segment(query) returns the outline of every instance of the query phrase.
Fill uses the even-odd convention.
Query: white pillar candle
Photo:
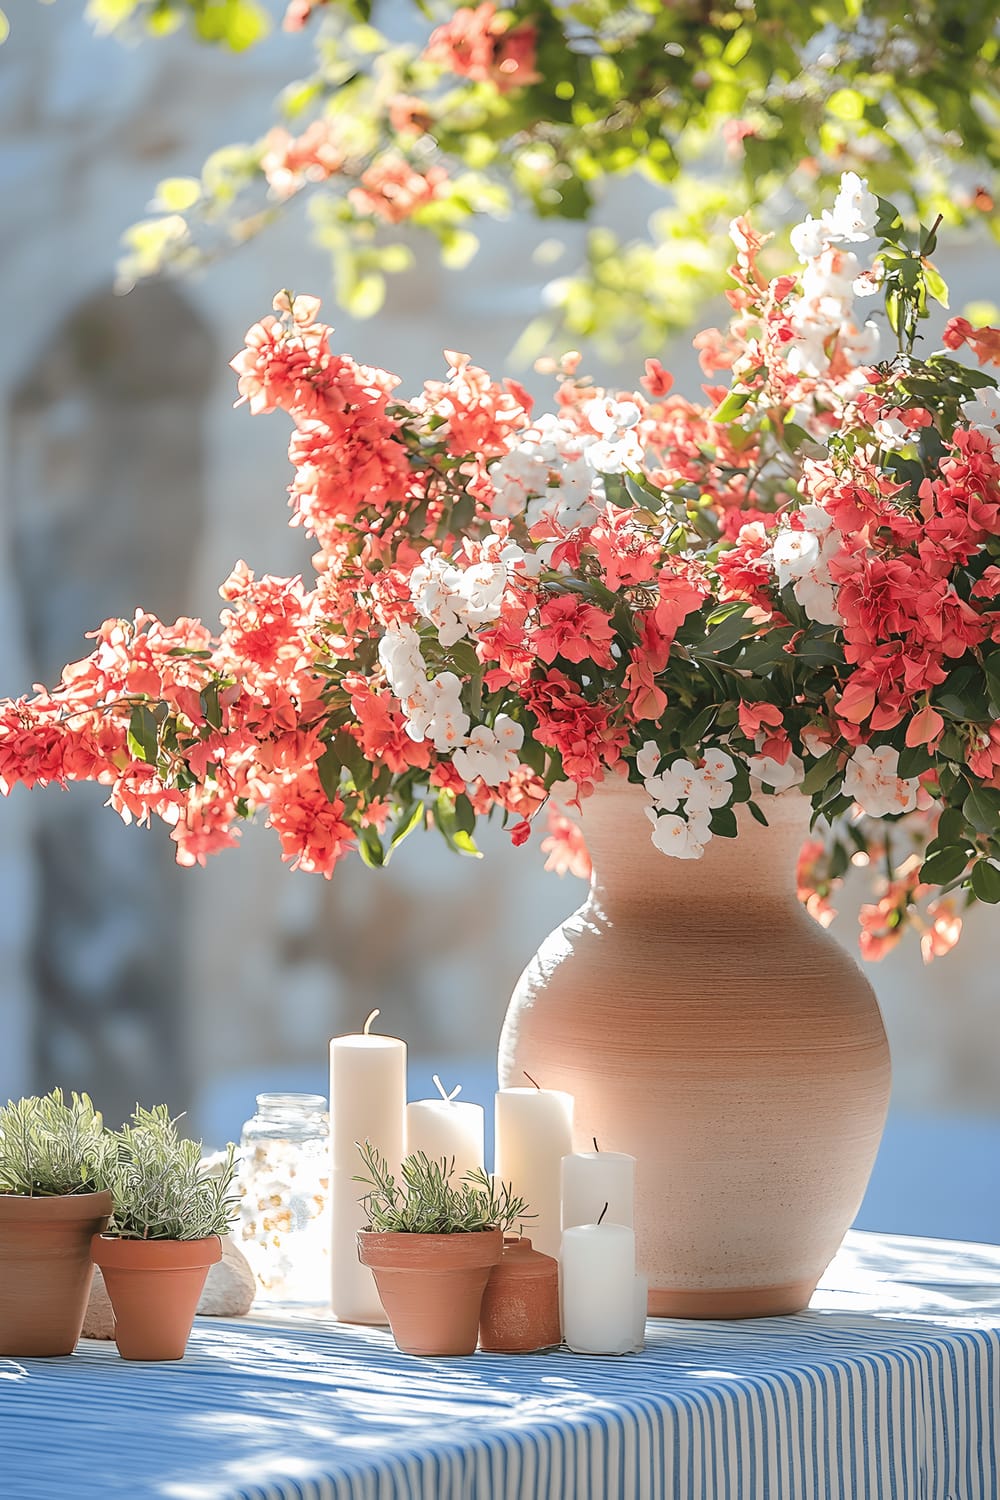
[[[457,1100],[461,1085],[446,1094],[438,1075],[433,1076],[439,1090],[440,1098],[412,1101],[406,1105],[406,1155],[422,1152],[432,1161],[454,1160],[453,1185],[459,1186],[466,1172],[484,1168],[484,1111],[482,1106]]]
[[[575,1353],[614,1355],[632,1352],[636,1345],[636,1287],[634,1230],[625,1226],[603,1222],[571,1227],[563,1233],[559,1274],[561,1309],[564,1341]]]
[[[356,1234],[366,1223],[361,1201],[367,1189],[353,1179],[365,1169],[356,1145],[369,1141],[387,1161],[390,1171],[398,1176],[403,1155],[406,1084],[406,1044],[397,1038],[369,1033],[378,1010],[369,1015],[363,1033],[333,1038],[330,1046],[331,1215],[331,1304],[334,1315],[345,1321],[364,1323],[387,1322],[370,1270],[359,1263]]]
[[[635,1157],[624,1153],[595,1151],[568,1154],[562,1161],[561,1193],[563,1229],[593,1222],[595,1213],[605,1201],[609,1204],[606,1221],[632,1227],[634,1221]]]
[[[503,1088],[495,1096],[496,1141],[495,1174],[498,1181],[511,1183],[514,1194],[526,1200],[527,1212],[536,1216],[525,1221],[525,1230],[535,1249],[551,1256],[558,1256],[560,1244],[560,1187],[562,1158],[572,1151],[573,1097],[568,1093],[534,1087]]]
[[[635,1352],[640,1352],[644,1349],[647,1315],[648,1293],[648,1278],[642,1274],[636,1274],[634,1281],[634,1312],[635,1318],[633,1347]]]

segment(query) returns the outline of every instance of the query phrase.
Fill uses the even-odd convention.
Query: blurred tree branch
[[[593,222],[584,265],[546,288],[546,310],[522,340],[522,353],[592,335],[611,343],[656,343],[692,318],[699,302],[723,286],[728,253],[714,248],[728,219],[750,201],[778,220],[806,206],[851,168],[915,214],[951,225],[984,221],[997,234],[996,175],[1000,157],[1000,4],[949,0],[667,0],[521,0],[500,11],[488,0],[471,10],[440,0],[384,3],[375,19],[399,32],[423,28],[424,45],[401,43],[372,23],[371,0],[291,0],[283,19],[287,29],[315,28],[315,65],[307,77],[288,83],[253,144],[220,146],[197,175],[159,183],[149,217],[128,230],[120,277],[125,285],[166,270],[188,273],[261,232],[294,198],[310,195],[316,236],[330,251],[339,298],[355,315],[373,314],[383,302],[386,276],[413,264],[411,224],[436,240],[444,264],[460,268],[476,252],[475,221],[525,206],[540,220]],[[279,19],[258,0],[90,0],[86,13],[97,29],[125,38],[189,28],[206,43],[242,51],[258,43]],[[610,181],[639,176],[664,192],[645,237],[625,243],[601,220]]]

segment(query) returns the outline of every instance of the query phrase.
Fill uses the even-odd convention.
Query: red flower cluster
[[[935,890],[963,883],[978,900],[1000,899],[1000,400],[993,378],[940,352],[921,363],[908,353],[876,366],[874,325],[856,320],[852,305],[900,260],[864,269],[851,246],[864,241],[874,212],[866,186],[848,173],[834,209],[792,233],[805,270],[767,282],[757,265],[762,239],[737,220],[732,325],[698,340],[710,370],[732,369],[731,391],[709,391],[715,410],[676,397],[659,361],[647,361],[643,393],[598,391],[579,372],[577,355],[561,361],[555,410],[535,417],[527,392],[448,352],[446,375],[404,402],[395,377],[334,352],[315,299],[281,293],[234,360],[240,399],[257,415],[280,409],[291,419],[292,519],[317,541],[315,580],[257,577],[241,562],[225,582],[219,631],[192,620],[108,621],[54,689],[0,705],[0,789],[96,780],[125,821],[163,820],[187,866],[235,843],[241,821],[263,809],[289,864],[328,876],[350,849],[378,865],[414,826],[432,823],[457,851],[473,852],[476,819],[499,812],[520,844],[552,794],[559,808],[544,847],[551,867],[584,872],[586,852],[567,814],[612,774],[645,786],[655,846],[678,858],[699,858],[713,835],[734,835],[736,806],[803,783],[821,820],[799,866],[800,895],[821,922],[849,860],[879,846],[887,884],[862,914],[864,952],[878,958],[912,919],[929,957],[956,941],[962,918]],[[524,78],[527,39],[486,5],[456,15],[433,44],[469,76]],[[435,182],[394,160],[361,181],[368,211],[402,217],[435,195]],[[317,170],[339,170],[333,140],[273,140],[275,190]],[[1000,334],[951,320],[945,345],[996,359]],[[916,810],[924,832],[897,857],[883,828]]]

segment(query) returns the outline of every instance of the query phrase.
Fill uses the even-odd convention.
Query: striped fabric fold
[[[121,1362],[113,1346],[84,1342],[70,1359],[24,1361],[0,1359],[0,1495],[5,1500],[146,1500],[680,1500],[997,1500],[1000,1495],[1000,1248],[855,1233],[849,1237],[808,1312],[799,1317],[740,1323],[649,1322],[646,1352],[617,1359],[582,1358],[565,1352],[423,1361],[398,1354],[386,1332],[319,1321],[291,1324],[199,1319],[183,1363],[148,1365]]]

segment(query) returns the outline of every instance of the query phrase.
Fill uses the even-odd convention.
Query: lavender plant
[[[181,1138],[165,1104],[147,1110],[137,1106],[130,1121],[111,1136],[111,1147],[106,1158],[104,1184],[113,1194],[114,1208],[106,1234],[120,1238],[166,1240],[198,1240],[214,1235],[225,1235],[238,1210],[239,1197],[231,1191],[235,1174],[234,1145],[229,1144],[220,1169],[203,1164],[201,1142]]]
[[[90,1193],[103,1187],[104,1164],[109,1153],[109,1136],[88,1095],[73,1093],[68,1104],[60,1088],[40,1097],[25,1097],[0,1108],[0,1194],[43,1197]]]
[[[370,1142],[358,1146],[366,1171],[353,1179],[370,1188],[363,1201],[369,1228],[377,1232],[440,1234],[479,1232],[498,1228],[507,1233],[514,1225],[534,1217],[524,1199],[514,1194],[510,1183],[495,1183],[481,1168],[465,1173],[459,1186],[452,1186],[455,1169],[454,1158],[431,1160],[422,1151],[405,1157],[398,1182],[385,1159]]]

